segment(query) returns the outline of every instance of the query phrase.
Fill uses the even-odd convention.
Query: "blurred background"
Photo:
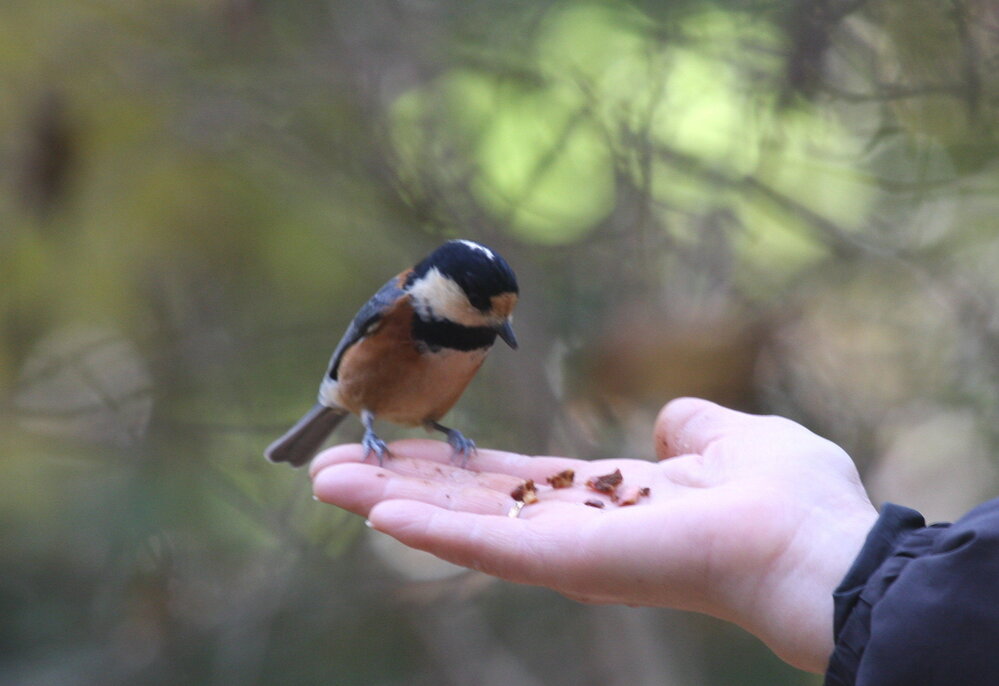
[[[498,347],[449,419],[482,445],[538,454],[651,459],[651,421],[662,403],[683,393],[703,396],[746,410],[784,414],[849,449],[878,503],[896,500],[948,520],[995,493],[999,431],[999,3],[991,0],[694,0],[615,2],[440,0],[62,0],[3,0],[0,17],[0,685],[149,684],[818,684],[821,680],[784,666],[751,636],[714,620],[676,612],[577,605],[549,591],[501,583],[404,550],[366,530],[359,518],[313,502],[305,473],[265,463],[261,449],[311,404],[329,353],[355,310],[386,279],[450,236],[478,239],[504,254],[520,275],[519,352]],[[337,438],[359,439],[359,422],[349,421]],[[415,434],[383,425],[385,439]]]

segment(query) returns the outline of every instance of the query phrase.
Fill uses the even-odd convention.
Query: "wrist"
[[[798,513],[801,518],[791,541],[758,580],[759,591],[748,605],[743,626],[764,641],[781,659],[800,669],[817,673],[824,673],[834,646],[834,592],[850,569],[878,515],[871,504],[864,497],[847,508],[812,507]]]

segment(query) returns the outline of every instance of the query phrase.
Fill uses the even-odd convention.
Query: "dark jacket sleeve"
[[[979,506],[955,523],[926,526],[923,517],[912,509],[890,504],[886,505],[846,577],[834,593],[835,613],[834,617],[835,647],[825,678],[825,686],[980,686],[999,684],[999,498]]]

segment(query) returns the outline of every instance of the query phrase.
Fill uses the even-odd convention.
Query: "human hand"
[[[845,575],[877,516],[866,495],[851,459],[839,447],[786,419],[743,414],[706,401],[688,398],[672,401],[661,412],[653,429],[658,462],[617,459],[586,461],[557,457],[532,457],[481,449],[463,469],[450,463],[451,447],[435,441],[404,441],[394,444],[383,466],[363,462],[364,452],[359,445],[337,446],[317,456],[310,469],[316,497],[366,517],[374,528],[444,559],[515,582],[547,586],[571,598],[587,602],[669,607],[701,612],[732,621],[761,638],[779,657],[802,669],[823,672],[833,647],[833,591]],[[584,485],[588,478],[621,469],[625,485],[649,487],[651,493],[633,506],[588,507],[584,502],[599,497]],[[544,485],[546,478],[567,468],[576,471],[575,487],[553,490],[539,487],[539,502],[525,506],[516,519],[507,515],[514,503],[509,493],[527,478]]]

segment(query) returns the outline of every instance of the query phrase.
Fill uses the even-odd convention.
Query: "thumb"
[[[731,410],[710,401],[698,398],[684,397],[672,400],[663,407],[658,416],[654,426],[654,441],[658,460],[662,460],[686,454],[701,454],[710,443],[722,436],[731,419],[742,416],[738,411]]]

